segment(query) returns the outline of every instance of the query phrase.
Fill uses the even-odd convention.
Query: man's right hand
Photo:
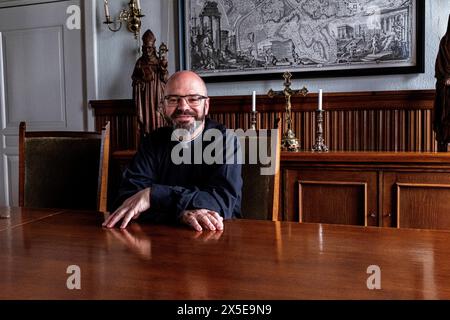
[[[147,188],[142,190],[125,200],[121,206],[113,213],[106,219],[102,226],[109,228],[114,227],[116,223],[122,220],[121,229],[125,228],[132,219],[137,219],[141,213],[149,209],[150,207],[150,197],[151,189]]]
[[[208,230],[223,230],[224,227],[223,222],[223,217],[217,212],[206,209],[195,209],[191,210],[187,210],[182,213],[181,217],[181,221],[195,229],[197,231],[202,231],[203,229]]]

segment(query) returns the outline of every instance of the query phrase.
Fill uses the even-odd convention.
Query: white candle
[[[256,112],[256,91],[253,91],[252,96],[252,112]]]
[[[111,15],[109,14],[108,1],[106,0],[104,0],[104,5],[105,17],[109,17]]]
[[[140,0],[136,0],[137,9],[140,10],[141,8],[140,4]]]
[[[319,89],[319,93],[318,104],[318,110],[321,111],[322,111],[322,89]]]

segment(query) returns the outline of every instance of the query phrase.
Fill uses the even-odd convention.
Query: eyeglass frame
[[[189,95],[168,95],[164,96],[164,104],[167,106],[171,107],[175,107],[179,105],[180,98],[181,99],[183,99],[186,103],[188,105],[191,107],[196,107],[200,106],[200,104],[197,106],[191,106],[187,100],[186,99],[186,98],[191,97],[198,97],[200,101],[204,100],[209,99],[209,97],[198,94],[191,94]],[[171,105],[168,103],[168,99],[170,98],[174,98],[176,97],[177,99],[177,103],[173,105]]]

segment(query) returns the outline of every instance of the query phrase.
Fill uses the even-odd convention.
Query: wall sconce
[[[113,20],[111,19],[108,4],[108,0],[104,0],[104,6],[105,16],[106,20],[102,23],[107,24],[110,31],[116,32],[120,30],[123,22],[127,22],[127,28],[130,32],[134,33],[135,39],[138,39],[139,37],[141,26],[141,18],[145,16],[141,12],[140,0],[129,0],[128,7],[121,10],[117,18]],[[116,26],[117,22],[120,25],[116,28],[112,27],[112,25]]]

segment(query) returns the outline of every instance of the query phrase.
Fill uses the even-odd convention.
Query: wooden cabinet
[[[282,152],[281,161],[283,193],[283,219],[288,221],[313,222],[374,226],[444,229],[450,229],[450,155],[446,153],[391,153],[369,152],[343,152],[313,153],[309,152],[289,153]]]

